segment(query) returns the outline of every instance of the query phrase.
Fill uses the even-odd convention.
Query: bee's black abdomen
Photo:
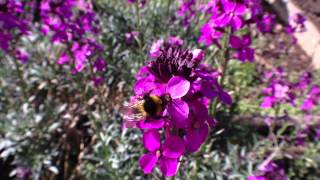
[[[156,116],[157,114],[157,106],[158,106],[156,102],[152,101],[154,100],[148,96],[147,95],[144,99],[143,107],[146,112],[149,116]]]

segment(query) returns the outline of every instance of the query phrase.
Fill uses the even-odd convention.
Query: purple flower
[[[180,156],[184,153],[185,147],[184,143],[182,139],[176,136],[171,136],[167,138],[163,144],[161,144],[160,139],[160,133],[156,130],[149,130],[144,133],[143,138],[143,142],[146,149],[150,152],[141,156],[139,162],[141,167],[146,174],[151,173],[156,165],[158,164],[161,171],[165,176],[173,176],[176,174],[179,162],[178,161]]]
[[[97,58],[93,64],[94,70],[99,72],[104,71],[105,67],[106,67],[107,63],[104,59],[100,58]]]
[[[201,27],[201,35],[199,39],[197,40],[201,43],[203,43],[208,46],[212,44],[214,44],[219,45],[218,41],[220,40],[223,34],[224,33],[220,30],[215,28],[213,23],[211,22],[209,22],[205,24]]]
[[[297,32],[302,32],[306,31],[305,23],[306,19],[302,14],[298,13],[297,13],[293,16],[292,20],[293,18],[293,23],[295,24],[295,28]]]
[[[17,180],[28,180],[32,174],[31,170],[30,169],[30,168],[23,166],[18,166],[15,171],[16,171],[16,176]]]
[[[133,4],[137,2],[138,2],[140,7],[144,7],[146,3],[146,0],[128,0],[126,1],[130,4]]]
[[[104,78],[103,77],[95,76],[93,79],[94,84],[95,86],[99,86],[103,84],[104,80]]]
[[[178,0],[180,1],[180,5],[178,11],[178,15],[182,16],[184,17],[182,23],[182,25],[187,26],[191,23],[192,19],[194,18],[196,14],[196,10],[195,8],[196,4],[196,0]]]
[[[306,111],[311,111],[316,108],[316,107],[319,103],[320,99],[320,87],[316,85],[315,85],[313,86],[312,86],[306,97],[303,102],[303,103],[300,108],[301,110]]]
[[[297,94],[297,87],[296,83],[293,83],[289,81],[287,75],[282,68],[277,68],[277,69],[270,72],[265,73],[265,77],[264,81],[269,84],[268,85],[267,87],[263,89],[263,96],[264,94],[263,100],[260,106],[262,108],[271,108],[277,105],[285,103],[289,103],[293,106],[295,106],[295,102]]]
[[[215,24],[220,27],[224,27],[228,25],[230,25],[231,26],[233,30],[237,30],[241,28],[243,26],[243,22],[242,17],[244,14],[246,10],[246,9],[245,5],[231,1],[222,1],[222,12],[219,16],[214,19]]]
[[[192,108],[188,118],[188,122],[185,129],[185,137],[184,137],[186,145],[186,148],[188,152],[193,152],[197,151],[207,138],[209,130],[209,125],[211,120],[209,116],[208,115],[208,111],[207,107],[200,102],[198,101],[194,101],[191,106]]]
[[[96,41],[93,37],[98,37],[100,31],[99,22],[95,13],[93,10],[92,4],[86,1],[73,1],[75,0],[62,1],[42,0],[40,3],[40,9],[41,27],[43,34],[47,36],[51,35],[51,41],[55,44],[63,44],[66,48],[57,61],[58,64],[66,64],[71,65],[75,68],[71,70],[76,73],[83,71],[83,70],[87,64],[87,60],[89,59],[96,63],[102,62],[97,55],[103,51],[103,46]],[[95,69],[97,71],[104,69],[103,64],[96,64]]]
[[[131,31],[133,32],[125,33],[126,43],[128,44],[132,44],[135,39],[139,36],[139,32],[135,31]]]
[[[231,36],[229,42],[232,48],[233,48],[237,51],[234,56],[236,58],[244,62],[248,61],[253,62],[254,58],[254,50],[248,46],[252,45],[251,44],[251,38],[249,35],[245,35],[241,37],[233,36]]]
[[[276,19],[275,15],[265,14],[262,18],[257,20],[257,27],[259,31],[263,33],[267,33],[271,32],[275,24],[275,19],[276,21],[275,17]]]
[[[255,177],[259,177],[260,178],[259,180],[264,178],[268,180],[268,179],[285,180],[287,179],[284,169],[280,163],[276,163],[272,161],[268,161],[270,160],[268,159],[262,163],[259,167],[258,169],[259,169],[261,175]]]
[[[253,175],[249,176],[248,175],[248,180],[269,180],[267,178],[263,176],[261,176],[257,175],[259,176]]]
[[[25,5],[22,2],[14,0],[9,0],[11,1],[4,1],[2,5],[1,3],[0,20],[0,29],[1,27],[0,37],[1,43],[0,47],[6,54],[10,50],[14,51],[16,47],[11,47],[11,43],[13,40],[17,41],[23,35],[27,35],[29,30],[29,23],[27,18],[23,18],[27,13],[24,12]]]
[[[209,129],[214,127],[215,123],[214,119],[210,117],[208,112],[209,100],[208,96],[217,93],[217,97],[227,102],[231,102],[231,97],[221,89],[217,80],[219,74],[200,62],[204,60],[204,53],[201,49],[188,50],[184,50],[176,43],[161,42],[154,52],[157,52],[155,57],[139,70],[136,76],[137,81],[134,87],[135,96],[133,96],[125,111],[124,118],[124,127],[140,128],[144,133],[143,142],[149,153],[143,155],[140,159],[140,165],[145,173],[151,173],[154,167],[158,164],[160,169],[165,176],[171,176],[175,175],[177,170],[179,157],[183,155],[185,148],[190,153],[199,150],[208,135]],[[216,83],[215,86],[204,91],[206,84],[212,84]],[[163,135],[165,141],[162,145],[160,141],[160,131]]]
[[[160,39],[158,40],[152,44],[149,54],[149,57],[152,58],[157,58],[161,53],[161,51],[160,51],[162,44],[163,46],[164,40],[162,39]]]
[[[15,53],[15,57],[19,60],[20,60],[20,62],[24,64],[25,63],[27,63],[30,57],[30,55],[23,49],[18,49],[13,53]]]
[[[173,76],[168,82],[167,88],[166,90],[169,95],[171,100],[168,103],[168,112],[170,115],[175,126],[178,127],[185,126],[186,122],[185,122],[188,117],[189,113],[189,107],[187,103],[184,101],[180,99],[187,94],[190,88],[190,82],[182,77],[178,76]]]
[[[175,46],[182,46],[183,42],[183,40],[178,37],[174,36],[170,36],[172,37],[169,37],[168,42],[170,45]]]

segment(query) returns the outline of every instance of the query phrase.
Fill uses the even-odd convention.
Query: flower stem
[[[230,51],[228,47],[229,38],[229,34],[231,33],[228,33],[225,40],[223,48],[223,57],[222,74],[219,83],[222,89],[224,86],[224,82],[226,75],[229,62],[230,58]],[[212,113],[213,117],[215,117],[217,110],[218,102],[219,104],[218,98],[215,98],[213,105]]]

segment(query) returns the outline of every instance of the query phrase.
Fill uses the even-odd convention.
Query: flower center
[[[187,78],[189,78],[192,72],[192,71],[199,63],[193,56],[192,52],[188,50],[184,50],[177,47],[173,47],[167,44],[161,52],[161,54],[156,60],[149,63],[148,66],[149,71],[158,78],[158,80],[162,81],[163,82],[168,82],[170,78],[174,75],[178,75]]]

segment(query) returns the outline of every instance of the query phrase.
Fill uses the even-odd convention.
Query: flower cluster
[[[196,0],[180,0],[180,5],[178,11],[178,15],[183,17],[182,25],[184,26],[188,26],[195,17],[196,15]]]
[[[239,31],[249,27],[254,23],[257,28],[259,32],[266,33],[271,32],[272,29],[275,23],[275,15],[269,14],[264,12],[260,0],[232,1],[230,0],[213,0],[208,2],[205,6],[204,11],[210,15],[208,22],[204,24],[201,28],[201,35],[198,40],[201,43],[203,43],[208,46],[214,44],[221,48],[221,41],[226,33],[230,38],[230,42],[229,44],[233,50],[235,50],[234,58],[238,59],[243,62],[247,61],[252,62],[254,59],[254,49],[250,48],[251,42],[251,38],[248,34],[241,37],[237,36]]]
[[[22,62],[26,62],[29,58],[28,59],[29,56],[25,50],[17,48],[17,43],[20,37],[24,35],[28,35],[29,31],[29,21],[25,18],[23,18],[24,14],[25,5],[20,1],[14,0],[11,0],[7,1],[1,1],[0,4],[0,24],[1,28],[0,35],[1,44],[0,46],[1,50],[5,52],[6,53],[11,53],[18,59]]]
[[[258,27],[266,26],[265,21],[261,21],[258,17],[262,12],[259,2],[255,1],[250,1],[238,2],[226,0],[219,0],[217,1],[209,1],[206,8],[206,12],[210,14],[210,18],[207,23],[204,24],[201,29],[201,35],[198,42],[208,45],[215,44],[219,47],[221,47],[221,40],[224,35],[228,32],[231,37],[230,40],[230,45],[236,52],[234,57],[242,61],[253,61],[254,50],[249,47],[251,43],[251,37],[247,35],[242,37],[238,37],[235,35],[237,31],[249,25],[256,21]]]
[[[317,85],[313,85],[312,79],[312,75],[310,72],[306,72],[302,73],[300,77],[296,82],[289,80],[288,75],[283,68],[279,67],[274,70],[265,73],[263,81],[268,84],[268,87],[264,88],[263,91],[264,98],[261,104],[261,108],[272,108],[278,105],[286,103],[290,103],[292,106],[296,106],[296,101],[297,97],[305,97],[300,107],[300,109],[306,112],[312,111],[318,104],[320,96],[320,87]]]
[[[320,101],[320,86],[316,85],[313,85],[307,95],[303,102],[303,103],[300,108],[302,109],[300,110],[307,111],[311,111],[315,109],[318,105]]]
[[[285,28],[285,33],[289,35],[291,39],[291,44],[294,45],[297,43],[297,40],[295,36],[294,37],[295,33],[299,33],[307,31],[306,30],[305,23],[306,19],[302,14],[298,13],[291,17],[289,22],[287,26]]]
[[[264,80],[267,84],[268,82],[268,87],[264,88],[263,91],[264,96],[263,100],[261,104],[261,108],[271,108],[284,103],[290,103],[295,106],[295,98],[294,87],[291,82],[290,83],[287,79],[287,75],[283,68],[278,68],[276,69],[265,73]]]
[[[74,68],[72,72],[79,72],[83,70],[87,62],[92,63],[96,72],[100,72],[104,70],[106,63],[104,59],[98,54],[103,51],[103,47],[101,44],[97,43],[94,37],[98,35],[99,31],[99,22],[93,9],[91,4],[84,1],[78,1],[74,0],[62,1],[46,0],[41,2],[40,8],[41,28],[42,32],[46,35],[51,35],[51,40],[52,42],[66,47],[58,60],[58,64],[70,64]],[[98,84],[101,77],[95,76],[93,80]]]
[[[148,152],[140,157],[139,163],[145,173],[151,173],[157,164],[165,176],[172,176],[176,174],[180,159],[183,154],[197,151],[208,135],[209,129],[215,126],[215,120],[209,116],[208,109],[208,104],[210,99],[217,98],[230,105],[231,99],[228,93],[222,90],[217,80],[219,74],[201,63],[204,58],[204,53],[201,49],[189,50],[184,50],[179,46],[162,40],[156,42],[151,50],[150,54],[157,52],[155,56],[151,56],[152,60],[142,67],[136,77],[137,81],[134,87],[135,96],[133,96],[128,106],[129,108],[124,118],[125,120],[124,127],[139,127],[143,133],[143,143]],[[156,48],[160,51],[155,51]]]
[[[27,62],[29,58],[29,55],[25,49],[19,48],[18,43],[19,37],[31,35],[35,29],[39,26],[43,34],[51,37],[52,43],[65,47],[57,62],[59,64],[67,64],[72,65],[73,72],[79,72],[83,70],[88,62],[92,63],[93,68],[96,73],[95,77],[92,77],[95,84],[99,84],[99,79],[102,79],[97,74],[105,69],[106,61],[102,58],[101,53],[104,49],[102,45],[96,42],[96,38],[99,34],[99,22],[90,2],[74,0],[58,1],[54,0],[32,1],[24,2],[17,0],[8,0],[0,2],[0,21],[1,27],[0,38],[2,41],[1,48],[4,52],[12,54],[23,63]]]

